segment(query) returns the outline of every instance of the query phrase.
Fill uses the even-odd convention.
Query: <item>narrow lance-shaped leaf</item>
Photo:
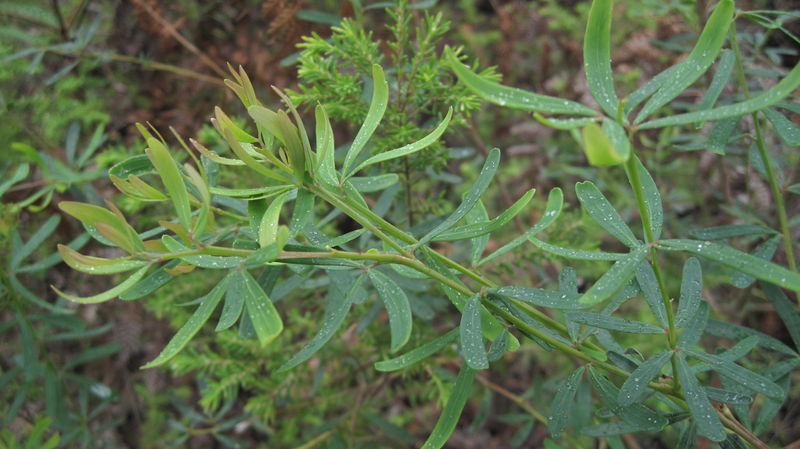
[[[52,215],[29,239],[25,244],[18,248],[15,248],[11,256],[11,268],[17,268],[23,260],[27,257],[37,248],[43,243],[46,238],[52,234],[60,222],[61,216],[59,215]]]
[[[470,263],[474,266],[478,264],[489,242],[489,234],[484,234],[470,239]],[[465,218],[468,224],[474,224],[489,221],[488,213],[482,201],[478,201],[474,207],[466,214]]]
[[[583,145],[584,152],[590,164],[594,166],[604,167],[617,165],[625,162],[630,153],[629,143],[621,149],[616,146],[613,141],[606,128],[610,130],[617,127],[605,124],[610,122],[606,120],[603,127],[599,126],[595,123],[588,123],[583,127],[581,136]],[[618,130],[614,133],[618,134]]]
[[[633,371],[620,388],[618,398],[620,405],[627,406],[637,402],[637,400],[647,388],[649,383],[658,375],[661,369],[669,360],[672,354],[672,351],[665,351],[649,359],[641,364]]]
[[[769,379],[761,375],[751,371],[719,356],[714,355],[699,351],[691,350],[687,350],[687,353],[709,364],[711,369],[741,385],[753,391],[761,393],[772,398],[782,398],[784,394],[783,390],[777,385]]]
[[[134,253],[138,250],[144,250],[144,244],[136,231],[125,221],[111,211],[95,205],[83,203],[66,201],[59,202],[60,209],[79,220],[86,225],[95,228],[100,224],[104,224],[117,231],[120,238],[110,243],[120,247],[130,253]]]
[[[731,117],[716,121],[709,132],[706,147],[711,151],[716,154],[722,155],[726,154],[726,149],[733,133],[736,129],[741,118],[739,115],[735,117]]]
[[[768,283],[762,283],[761,286],[768,300],[772,303],[775,310],[783,322],[793,341],[796,348],[800,348],[800,317],[793,303],[789,300],[784,292],[780,288]]]
[[[661,240],[660,246],[665,249],[686,251],[729,267],[757,278],[791,290],[800,290],[800,275],[780,266],[762,259],[745,253],[728,246],[713,242],[682,239]]]
[[[644,192],[644,201],[647,215],[654,240],[659,240],[661,236],[663,225],[663,207],[659,190],[652,177],[639,159],[634,155],[635,161],[635,166],[638,173],[638,177]]]
[[[495,292],[499,294],[515,298],[534,305],[556,309],[582,309],[591,306],[577,301],[579,294],[571,294],[541,289],[540,288],[516,286],[500,287]]]
[[[425,244],[431,241],[436,237],[454,225],[467,214],[481,197],[488,187],[498,167],[500,156],[500,150],[494,147],[489,153],[478,177],[467,194],[462,202],[450,216],[420,239],[414,246],[416,248]]]
[[[288,196],[288,192],[277,197],[270,203],[261,219],[259,227],[258,240],[260,247],[264,247],[276,241],[280,214],[283,204]]]
[[[655,412],[641,404],[634,404],[625,407],[621,406],[617,400],[619,393],[619,389],[605,376],[594,368],[590,366],[589,371],[591,381],[601,399],[609,408],[615,414],[626,424],[629,432],[644,430],[649,431],[659,431],[668,424],[668,420],[663,416]]]
[[[309,359],[327,343],[341,326],[350,309],[357,292],[361,286],[364,276],[358,276],[354,283],[350,276],[328,272],[331,279],[331,287],[328,292],[325,313],[318,332],[301,350],[279,368],[278,372],[287,371]]]
[[[57,247],[59,254],[66,264],[77,271],[92,274],[112,274],[129,271],[146,265],[148,261],[142,260],[137,260],[126,257],[114,259],[107,259],[84,255],[64,245],[59,244]]]
[[[549,192],[546,207],[539,221],[530,229],[524,233],[486,257],[479,261],[478,265],[481,265],[498,257],[504,254],[528,240],[528,238],[534,236],[554,223],[563,208],[563,191],[559,188],[554,188]]]
[[[371,280],[383,302],[389,317],[391,336],[391,352],[396,351],[406,343],[410,336],[412,328],[412,318],[410,306],[408,299],[403,289],[387,276],[376,269],[370,269],[368,272]]]
[[[394,358],[378,362],[376,362],[374,366],[376,370],[384,372],[396,371],[413,365],[429,357],[440,350],[444,347],[452,342],[460,333],[460,328],[455,328],[447,333],[408,352]]]
[[[326,111],[322,105],[318,105],[315,111],[316,127],[316,141],[317,161],[318,165],[316,172],[320,180],[329,185],[336,185],[338,182],[335,166],[334,141],[333,131]]]
[[[0,184],[0,197],[11,187],[15,184],[19,182],[27,177],[30,170],[28,164],[22,164],[16,167],[16,168],[7,180]]]
[[[157,171],[166,189],[176,211],[179,220],[182,226],[186,229],[191,229],[191,213],[188,193],[181,174],[176,163],[165,146],[159,141],[153,138],[148,138],[147,143],[149,148],[145,151],[148,157]]]
[[[722,240],[742,236],[773,234],[777,233],[770,228],[759,225],[750,225],[744,224],[742,225],[729,225],[717,226],[701,229],[693,229],[688,232],[693,237],[705,240]]]
[[[641,334],[659,334],[664,333],[664,329],[658,327],[644,322],[613,317],[605,314],[590,312],[569,311],[566,315],[569,320],[579,323],[598,328],[622,332]]]
[[[690,348],[698,343],[700,340],[707,327],[710,310],[707,302],[701,301],[697,311],[689,320],[685,325],[685,329],[678,338],[677,347],[684,348]]]
[[[511,108],[545,113],[593,116],[597,114],[594,110],[579,103],[554,97],[537,94],[514,88],[505,86],[495,82],[484,79],[473,72],[453,56],[449,60],[450,65],[460,80],[471,90],[487,101],[503,106],[507,106]]]
[[[697,309],[702,299],[702,272],[700,262],[695,258],[689,258],[686,262],[683,269],[682,280],[678,308],[675,324],[679,327],[684,327],[687,322],[697,313]]]
[[[796,124],[789,120],[786,116],[772,108],[766,108],[761,111],[773,125],[778,136],[786,145],[794,147],[796,146],[800,146],[800,128]]]
[[[222,280],[205,296],[200,305],[185,324],[181,327],[175,335],[156,358],[141,368],[152,368],[161,365],[169,360],[182,350],[197,333],[214,312],[227,288],[228,284],[233,273],[231,273]]]
[[[800,64],[797,64],[786,77],[773,87],[753,98],[736,104],[722,106],[707,110],[680,114],[646,122],[640,125],[638,129],[651,129],[699,122],[714,121],[732,117],[736,117],[751,113],[773,105],[791,94],[800,84]]]
[[[424,149],[434,143],[445,131],[452,117],[453,110],[451,106],[443,120],[438,126],[427,135],[417,141],[395,149],[380,153],[369,158],[363,162],[349,173],[347,177],[351,176],[367,167],[375,164],[381,162],[409,155]]]
[[[700,434],[713,441],[721,441],[725,439],[726,433],[724,428],[718,417],[714,408],[709,401],[706,393],[697,380],[688,365],[682,352],[677,353],[677,376],[682,388],[684,392],[684,396],[690,412],[698,428]]]
[[[465,361],[470,368],[477,370],[487,369],[489,366],[485,345],[483,338],[480,313],[481,309],[480,296],[476,293],[468,299],[463,311],[460,324],[460,338],[462,353]]]
[[[634,122],[639,123],[681,94],[711,66],[719,53],[726,38],[729,26],[731,25],[735,8],[733,0],[722,0],[717,5],[708,20],[695,46],[679,70],[674,73],[644,106]]]
[[[644,295],[645,300],[656,318],[665,329],[668,325],[667,311],[665,306],[662,293],[653,269],[648,261],[643,261],[637,269],[636,274],[636,279],[638,284]]]
[[[613,253],[601,251],[594,251],[578,250],[569,248],[565,248],[549,244],[541,241],[532,236],[527,239],[535,246],[538,247],[547,252],[564,258],[580,260],[593,260],[618,261],[627,257],[627,254],[621,253]]]
[[[263,345],[267,345],[281,333],[283,329],[283,322],[272,302],[268,296],[247,270],[242,270],[234,277],[233,282],[244,282],[245,306],[251,322],[259,341]]]
[[[217,332],[228,329],[238,321],[242,314],[244,307],[246,294],[245,287],[243,282],[228,282],[228,287],[225,293],[225,299],[221,313],[215,329]]]
[[[711,108],[717,100],[719,96],[728,82],[733,71],[735,63],[735,54],[731,49],[722,51],[711,83],[697,108],[698,110],[702,110]]]
[[[535,189],[531,189],[507,209],[493,219],[475,223],[472,223],[445,231],[434,239],[436,241],[445,241],[462,240],[489,234],[499,229],[510,221],[521,212],[524,207],[531,201],[536,191]]]
[[[72,301],[84,304],[93,304],[107,301],[116,297],[135,285],[139,280],[143,278],[149,267],[150,266],[144,266],[118,285],[102,293],[88,297],[79,297],[65,293],[52,286],[51,287],[56,293],[65,298]]]
[[[572,410],[576,393],[584,372],[585,368],[581,366],[574,371],[563,381],[550,406],[550,414],[547,421],[548,430],[553,438],[559,438],[566,426]]]
[[[654,93],[677,72],[681,69],[682,62],[671,66],[661,72],[652,78],[626,97],[623,107],[624,113],[626,116],[638,106],[643,101]]]
[[[421,449],[437,449],[442,448],[452,434],[457,424],[466,403],[470,396],[471,390],[475,375],[475,371],[468,366],[462,366],[448,400],[431,434],[423,445]]]
[[[632,248],[639,247],[641,244],[627,225],[610,203],[594,184],[589,181],[576,183],[576,193],[581,204],[595,222],[621,242]]]
[[[638,248],[634,249],[626,256],[622,259],[618,261],[599,279],[595,283],[591,288],[582,295],[580,302],[591,304],[599,303],[610,297],[625,285],[632,276],[638,266],[645,257],[649,249],[649,245],[643,245]]]
[[[385,79],[384,73],[380,65],[374,63],[372,67],[373,85],[373,92],[369,110],[365,119],[350,147],[344,161],[342,173],[347,173],[363,150],[380,122],[385,112],[388,101],[388,85]]]
[[[399,181],[399,176],[393,172],[379,175],[364,177],[353,177],[348,180],[358,192],[365,193],[383,190],[395,184]]]
[[[593,0],[590,10],[584,40],[583,50],[584,56],[584,68],[589,88],[591,93],[606,114],[610,117],[616,117],[618,106],[618,101],[614,86],[611,65],[611,54],[610,41],[613,0]]]

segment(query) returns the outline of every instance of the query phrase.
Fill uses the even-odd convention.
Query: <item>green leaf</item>
[[[773,382],[767,378],[751,371],[721,357],[698,351],[692,350],[686,350],[687,353],[709,364],[711,369],[729,378],[735,382],[749,389],[773,398],[782,398],[784,394],[783,390]]]
[[[587,308],[589,305],[577,302],[578,294],[570,294],[531,287],[512,286],[498,288],[490,291],[498,294],[512,297],[533,305],[549,308],[569,310]]]
[[[420,449],[438,449],[443,447],[453,432],[458,422],[464,407],[470,396],[472,384],[475,376],[475,371],[464,364],[459,372],[452,390],[445,406],[431,434]]]
[[[610,117],[616,117],[618,106],[618,100],[615,91],[611,66],[611,56],[610,41],[613,0],[594,0],[590,8],[583,46],[584,62],[584,68],[588,85],[591,93],[606,114]]]
[[[602,127],[594,123],[587,123],[582,130],[582,134],[583,148],[588,160],[591,165],[601,167],[618,165],[626,161],[630,153],[630,146],[626,138],[620,139],[619,125],[605,125],[608,123],[615,123],[605,120]],[[615,143],[624,143],[618,148]],[[614,138],[610,135],[609,131],[614,134]]]
[[[506,86],[484,79],[473,72],[453,56],[448,60],[451,67],[459,78],[468,88],[487,101],[503,106],[507,106],[511,108],[545,113],[593,116],[597,114],[594,110],[579,103],[555,97],[545,96]]]
[[[719,96],[728,82],[733,71],[735,63],[735,53],[731,50],[724,50],[720,53],[720,57],[712,81],[697,108],[699,110],[704,110],[713,107]]]
[[[729,404],[742,405],[748,405],[753,402],[753,398],[745,394],[726,390],[712,387],[703,387],[708,397],[712,400]]]
[[[143,366],[142,369],[155,367],[163,364],[168,361],[180,352],[198,332],[214,312],[227,288],[228,284],[233,276],[235,272],[231,272],[224,278],[205,296],[200,305],[195,311],[189,319],[178,331],[155,359]]]
[[[180,264],[180,260],[172,260],[163,266],[158,268],[131,288],[120,295],[120,299],[128,301],[139,299],[152,293],[173,279],[175,278],[165,270],[171,269]]]
[[[8,179],[1,184],[0,185],[0,197],[10,188],[14,185],[27,177],[29,172],[29,164],[19,164],[15,169]]]
[[[449,344],[459,335],[460,329],[456,328],[447,333],[416,348],[406,353],[391,359],[376,362],[374,366],[377,371],[388,372],[399,370],[413,365],[429,357]]]
[[[236,198],[244,198],[249,201],[251,200],[262,199],[272,197],[291,190],[291,187],[284,185],[277,186],[270,186],[255,188],[233,189],[210,186],[209,190],[211,194]]]
[[[583,294],[579,301],[583,303],[594,304],[601,302],[612,296],[628,282],[633,275],[638,266],[645,257],[649,249],[649,245],[644,245],[632,250],[629,254],[615,263],[601,278],[596,281],[592,287]]]
[[[644,295],[645,300],[654,315],[662,327],[668,327],[668,321],[666,308],[664,302],[662,293],[653,269],[648,261],[643,261],[636,270],[636,279],[638,284]]]
[[[772,304],[776,312],[782,320],[794,343],[796,348],[800,348],[800,316],[796,310],[795,305],[789,300],[784,292],[780,288],[768,283],[761,283],[761,287],[767,298]]]
[[[239,282],[244,284],[245,306],[254,329],[259,341],[263,345],[267,345],[279,335],[283,329],[283,323],[281,318],[270,299],[261,287],[246,270],[237,271],[232,282]]]
[[[180,260],[192,265],[203,268],[220,269],[234,268],[240,265],[244,259],[240,257],[229,257],[205,255],[197,255],[195,256],[188,256],[180,257]],[[168,250],[172,252],[180,252],[189,250],[189,248],[178,241],[170,235],[163,235],[161,241]]]
[[[622,332],[641,334],[661,334],[666,333],[664,329],[654,325],[638,321],[619,318],[600,313],[591,312],[569,311],[565,315],[569,320],[593,327]]]
[[[148,147],[146,154],[157,171],[175,208],[178,218],[182,226],[187,230],[191,230],[191,212],[188,193],[184,182],[182,176],[176,163],[165,146],[159,141],[153,138],[147,138]]]
[[[40,247],[46,238],[50,236],[59,224],[61,219],[60,215],[52,215],[49,219],[42,224],[39,228],[29,239],[25,244],[18,248],[15,248],[11,256],[10,266],[13,269],[17,268],[24,259],[34,252],[33,251]]]
[[[470,239],[470,262],[474,267],[478,264],[488,244],[490,238],[489,234],[485,234]],[[466,214],[465,219],[468,224],[474,224],[489,221],[488,213],[482,202],[483,201],[478,201],[474,207]]]
[[[392,173],[387,173],[379,175],[366,177],[353,177],[349,179],[355,189],[360,192],[363,193],[373,192],[383,190],[395,184],[399,181],[399,175]]]
[[[507,209],[493,219],[469,224],[451,229],[444,232],[433,239],[435,241],[454,241],[467,239],[489,234],[499,229],[512,220],[515,216],[519,214],[522,210],[532,199],[537,189],[531,189]]]
[[[581,128],[589,123],[597,122],[597,118],[593,117],[581,118],[558,119],[550,117],[543,117],[539,112],[534,112],[534,118],[544,125],[555,129],[564,130],[571,130]]]
[[[442,122],[433,130],[429,134],[417,141],[398,148],[380,153],[369,158],[363,162],[356,168],[346,176],[348,177],[362,170],[367,167],[378,163],[412,154],[426,148],[435,142],[445,131],[451,119],[453,110],[451,106]]]
[[[687,322],[697,313],[697,309],[702,299],[702,272],[700,262],[695,258],[689,258],[686,262],[683,269],[682,280],[677,314],[675,324],[679,327],[684,327]]]
[[[796,124],[789,120],[786,116],[772,108],[766,108],[761,111],[773,125],[780,139],[788,146],[800,146],[800,128]]]
[[[576,393],[585,369],[583,366],[579,366],[576,370],[571,373],[561,384],[550,406],[550,414],[547,419],[547,424],[548,430],[553,438],[559,438],[566,427],[569,418],[572,410]]]
[[[586,251],[560,247],[543,242],[533,237],[529,237],[528,240],[534,245],[549,253],[570,259],[584,260],[611,261],[618,261],[623,259],[628,255],[621,253],[612,253],[601,251]]]
[[[638,248],[642,243],[636,238],[631,230],[610,203],[594,184],[589,181],[576,183],[576,194],[583,207],[595,222],[621,242],[632,248]]]
[[[684,396],[690,412],[698,428],[700,434],[713,441],[723,441],[726,437],[726,432],[716,413],[716,411],[709,401],[706,393],[697,380],[686,362],[684,352],[678,352],[676,358],[678,379],[684,392]]]
[[[310,358],[330,340],[343,323],[359,290],[364,279],[363,275],[357,277],[353,283],[352,276],[329,272],[328,274],[331,280],[331,286],[328,292],[325,312],[318,333],[296,354],[279,368],[277,372],[285,372],[304,362]]]
[[[79,297],[67,294],[51,286],[54,291],[66,299],[83,304],[94,304],[110,300],[120,295],[130,288],[134,286],[139,280],[143,278],[149,267],[148,265],[141,268],[121,283],[106,291],[89,297]]]
[[[314,211],[314,195],[309,191],[302,189],[298,189],[297,194],[289,224],[290,238],[295,236],[303,230],[312,220]]]
[[[635,162],[635,166],[639,176],[639,180],[642,186],[644,194],[644,200],[647,216],[648,216],[654,240],[659,240],[661,236],[663,225],[663,207],[659,190],[652,177],[641,162],[637,156],[633,155]]]
[[[701,229],[694,229],[689,231],[690,235],[695,238],[705,240],[721,240],[736,237],[754,235],[774,234],[777,232],[767,227],[756,225],[748,225],[728,225],[718,226]]]
[[[715,121],[727,118],[740,116],[754,112],[773,105],[793,93],[800,84],[800,65],[798,63],[786,77],[773,87],[753,98],[739,103],[719,107],[707,110],[674,115],[644,123],[637,128],[641,130],[658,128],[700,122]]]
[[[753,252],[753,256],[768,261],[772,259],[781,241],[782,235],[775,235],[775,236],[765,241],[756,247]],[[755,278],[749,275],[737,271],[732,275],[731,284],[738,288],[744,289],[750,286],[755,280]]]
[[[722,119],[715,122],[709,132],[709,135],[707,141],[707,146],[709,150],[716,154],[725,155],[727,146],[733,133],[736,129],[741,118],[741,116],[736,116]]]
[[[706,333],[719,337],[734,340],[743,339],[754,335],[758,337],[760,346],[764,348],[770,349],[793,357],[797,357],[797,352],[778,340],[765,334],[747,327],[723,322],[715,320],[710,320],[706,329]]]
[[[697,440],[697,426],[695,422],[691,421],[686,424],[684,428],[681,432],[679,438],[676,449],[695,449]]]
[[[338,182],[335,166],[334,139],[333,132],[330,121],[325,109],[322,105],[318,105],[315,110],[316,128],[316,139],[317,161],[318,165],[316,172],[320,180],[325,183],[332,186],[336,185]]]
[[[87,225],[95,228],[99,225],[106,225],[110,228],[118,231],[118,237],[112,243],[116,245],[130,253],[133,253],[144,249],[144,244],[136,231],[124,220],[109,210],[90,204],[66,201],[61,201],[58,206],[61,210],[72,216]]]
[[[665,249],[686,251],[729,267],[757,278],[791,290],[800,290],[800,275],[778,265],[768,262],[725,245],[707,241],[699,241],[683,239],[674,239],[670,240],[662,240],[659,246]]]
[[[683,62],[671,66],[661,72],[652,78],[647,82],[626,97],[623,107],[624,113],[626,116],[642,102],[654,93],[677,72],[681,70],[681,66]]]
[[[219,332],[227,329],[234,325],[240,318],[244,309],[245,300],[246,294],[243,282],[228,282],[228,287],[225,294],[225,300],[223,304],[223,308],[216,326],[215,331]]]
[[[367,115],[349,149],[345,158],[342,170],[342,173],[347,174],[361,153],[383,117],[387,106],[389,93],[388,86],[381,66],[377,64],[372,64],[373,86],[372,98]]]
[[[639,123],[667,104],[682,93],[698,79],[713,63],[720,51],[728,33],[728,29],[732,22],[735,7],[733,0],[721,0],[717,5],[708,20],[695,46],[679,70],[670,77],[644,106],[636,118],[635,123]]]
[[[269,204],[260,221],[258,232],[258,241],[261,248],[265,247],[270,244],[275,242],[277,238],[278,227],[281,209],[290,192],[287,192],[278,196]]]
[[[130,271],[147,264],[146,260],[137,260],[126,257],[114,259],[107,259],[83,255],[60,243],[57,247],[59,254],[66,264],[77,271],[92,274],[112,274]]]
[[[623,407],[618,402],[619,391],[615,385],[605,376],[590,365],[589,370],[590,378],[600,398],[615,415],[619,416],[622,421],[632,426],[629,431],[660,431],[668,424],[668,420],[664,417],[641,404],[634,404]]]
[[[560,214],[563,207],[563,193],[561,189],[557,187],[550,191],[545,209],[539,221],[530,229],[524,233],[486,257],[479,261],[478,265],[481,265],[498,257],[508,252],[514,248],[525,242],[530,238],[550,226],[557,218]]]
[[[439,235],[453,226],[469,212],[479,200],[488,187],[498,167],[500,156],[500,150],[494,147],[489,153],[478,177],[467,194],[462,202],[450,216],[420,239],[412,248],[417,248],[428,243]]]
[[[387,276],[376,269],[371,269],[368,271],[370,280],[375,287],[384,304],[389,317],[391,336],[391,342],[390,351],[395,352],[407,342],[410,336],[412,328],[412,316],[409,302],[404,290]]]
[[[672,354],[672,351],[665,351],[649,359],[641,364],[633,371],[620,388],[618,396],[618,400],[621,406],[627,406],[639,401],[640,397],[647,389],[650,382],[658,375],[662,368],[669,360]]]
[[[485,345],[483,338],[480,313],[481,309],[480,295],[476,293],[468,299],[463,311],[460,324],[460,340],[462,352],[465,361],[470,368],[477,370],[488,369],[489,365]]]
[[[709,307],[707,302],[701,301],[697,311],[689,320],[685,325],[685,329],[678,338],[677,347],[684,348],[689,348],[697,344],[707,328],[709,315]]]

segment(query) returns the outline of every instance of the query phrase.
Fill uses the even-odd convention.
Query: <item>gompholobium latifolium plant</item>
[[[313,139],[290,100],[278,90],[287,110],[270,111],[258,99],[244,70],[234,71],[226,84],[237,94],[254,124],[249,132],[217,107],[212,122],[231,150],[219,154],[190,139],[198,157],[181,141],[191,163],[179,164],[156,130],[138,126],[148,146],[145,155],[136,156],[110,169],[110,178],[124,194],[143,201],[172,203],[175,214],[153,229],[137,232],[117,208],[63,201],[61,209],[81,221],[97,241],[123,249],[129,256],[109,260],[83,255],[59,245],[61,255],[72,268],[94,274],[128,273],[124,280],[108,291],[87,298],[59,292],[64,297],[81,303],[139,299],[194,270],[207,270],[220,281],[197,301],[195,312],[147,368],[163,365],[182,350],[213,316],[219,332],[238,325],[240,335],[255,337],[262,345],[289,345],[281,340],[286,312],[294,304],[273,304],[270,294],[285,269],[328,286],[319,332],[297,353],[288,355],[279,372],[295,368],[320,350],[346,321],[354,303],[364,301],[365,291],[373,291],[389,315],[389,357],[374,364],[377,371],[398,371],[454,347],[464,359],[438,421],[422,447],[441,448],[450,437],[470,396],[476,373],[520,346],[519,336],[577,363],[542,412],[531,408],[530,416],[548,426],[551,446],[586,447],[585,437],[602,438],[618,445],[621,433],[675,432],[683,447],[692,447],[699,434],[728,448],[743,444],[767,448],[761,438],[789,392],[789,375],[800,362],[796,349],[755,330],[711,318],[711,310],[703,295],[702,259],[732,269],[750,283],[758,281],[760,291],[787,325],[796,346],[800,343],[800,318],[784,290],[800,291],[800,277],[792,261],[787,268],[720,242],[731,230],[705,230],[705,240],[663,238],[665,217],[659,187],[637,156],[636,135],[650,129],[715,122],[753,113],[758,125],[761,111],[788,97],[800,83],[798,66],[770,89],[717,107],[715,98],[691,113],[670,114],[667,105],[709,70],[728,40],[736,57],[733,2],[723,0],[715,8],[690,55],[620,101],[616,93],[610,62],[611,1],[593,1],[584,46],[587,80],[600,110],[567,100],[530,93],[500,85],[477,76],[453,54],[449,64],[463,83],[490,102],[531,111],[545,124],[570,131],[582,142],[590,164],[617,171],[628,179],[639,210],[642,232],[638,236],[593,182],[579,182],[574,189],[588,216],[629,250],[623,253],[575,250],[549,244],[536,237],[556,222],[564,206],[562,189],[550,190],[541,219],[522,235],[486,255],[487,237],[525,209],[535,193],[532,189],[492,219],[480,201],[498,169],[501,151],[490,150],[478,175],[456,208],[420,232],[401,229],[384,218],[390,204],[380,196],[374,201],[368,197],[397,183],[397,174],[380,172],[378,164],[425,150],[444,133],[454,111],[420,140],[383,152],[368,144],[385,112],[389,91],[382,67],[372,65],[372,99],[365,120],[342,158],[336,158],[332,128],[324,106],[316,107]],[[563,268],[556,290],[495,283],[484,264],[528,242],[558,258],[609,261],[609,269],[580,293],[575,269]],[[409,280],[447,298],[461,316],[459,326],[415,348],[406,349],[413,327]],[[661,348],[638,358],[616,340],[620,332],[661,341]],[[683,264],[680,288],[671,291],[660,256],[665,252],[690,255]],[[259,180],[259,188],[226,187],[218,184],[222,170]],[[652,315],[643,321],[621,317],[617,310],[627,301],[642,301]],[[332,236],[322,230],[338,214],[346,215],[360,226],[354,231]],[[443,241],[465,246],[466,260],[454,260],[430,245]],[[733,346],[710,352],[700,342],[705,333],[735,342]],[[770,167],[769,151],[762,152],[763,162]],[[709,386],[712,371],[721,383]],[[789,232],[780,218],[781,236]],[[783,250],[791,255],[791,238]]]

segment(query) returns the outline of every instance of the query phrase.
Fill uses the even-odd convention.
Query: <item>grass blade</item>
[[[475,294],[468,299],[463,311],[459,328],[460,330],[460,339],[462,354],[467,365],[474,370],[488,369],[489,364],[482,332],[480,310],[481,312],[480,294]]]
[[[221,281],[209,292],[189,319],[178,331],[155,359],[141,367],[142,369],[155,367],[163,364],[168,361],[183,349],[211,316],[218,305],[225,291],[233,273],[231,273]]]
[[[583,52],[584,56],[584,68],[588,85],[591,93],[606,114],[610,117],[616,117],[618,109],[618,100],[614,86],[611,65],[611,55],[610,42],[613,0],[593,0],[590,10],[584,40]]]
[[[728,33],[728,29],[731,25],[735,8],[733,0],[721,0],[717,5],[708,20],[695,46],[679,70],[670,77],[645,105],[635,119],[635,123],[640,123],[682,93],[700,77],[713,63],[720,51]]]

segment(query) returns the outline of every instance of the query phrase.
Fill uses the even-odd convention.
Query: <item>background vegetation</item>
[[[547,243],[582,250],[623,250],[578,205],[572,184],[589,179],[608,195],[626,220],[639,214],[624,179],[589,167],[579,143],[567,132],[554,131],[527,114],[485,103],[453,75],[444,45],[460,49],[460,58],[483,78],[511,86],[595,105],[582,70],[582,42],[590,2],[543,0],[528,2],[416,2],[254,1],[61,1],[45,2],[0,2],[0,173],[0,254],[3,259],[0,312],[0,447],[416,447],[426,438],[450,394],[462,359],[456,351],[439,353],[425,363],[394,373],[378,373],[372,364],[385,358],[390,337],[388,319],[374,293],[357,301],[342,329],[308,361],[285,373],[277,370],[317,333],[323,312],[324,284],[300,270],[282,272],[270,298],[300,305],[286,310],[285,347],[261,346],[244,330],[200,332],[180,354],[158,369],[139,369],[155,358],[194,311],[193,300],[207,293],[220,278],[194,271],[138,301],[116,301],[80,307],[57,296],[48,285],[85,297],[113,286],[114,279],[79,274],[60,263],[56,242],[97,257],[118,257],[114,250],[92,241],[82,227],[55,206],[59,201],[114,202],[139,230],[157,227],[171,208],[121,195],[106,175],[112,166],[144,151],[133,122],[151,123],[175,149],[181,147],[177,135],[192,136],[214,151],[226,145],[209,121],[217,104],[234,116],[248,116],[221,78],[231,78],[225,63],[244,66],[262,102],[271,107],[281,104],[271,85],[283,88],[310,124],[318,103],[326,107],[337,143],[352,142],[367,115],[374,90],[372,64],[380,64],[391,76],[387,111],[371,145],[394,149],[431,133],[452,106],[457,110],[445,136],[425,152],[381,165],[381,171],[399,174],[399,183],[375,195],[375,209],[394,200],[391,219],[423,235],[434,217],[451,213],[477,177],[491,146],[501,148],[503,162],[473,221],[495,216],[532,188],[540,191],[523,213],[485,242],[488,255],[540,220],[550,190],[562,186],[567,204],[557,226],[548,229]],[[670,235],[707,237],[721,226],[746,224],[762,228],[734,231],[732,245],[787,267],[791,265],[781,244],[769,178],[752,139],[753,121],[748,118],[723,130],[724,144],[711,138],[715,129],[674,128],[637,135],[650,150],[639,155],[661,190]],[[528,343],[476,374],[476,385],[448,447],[676,447],[682,435],[674,430],[595,439],[571,434],[555,443],[539,418],[548,415],[555,392],[574,367],[569,358]],[[612,65],[621,95],[626,95],[689,53],[715,2],[675,1],[618,1],[614,9]],[[749,276],[704,262],[703,293],[715,317],[756,330],[793,354],[780,384],[789,392],[783,404],[760,397],[751,427],[772,447],[799,447],[800,436],[796,360],[797,329],[786,325]],[[751,88],[771,87],[798,63],[800,21],[790,2],[735,2],[738,9],[778,11],[737,19],[739,43]],[[582,292],[609,267],[607,262],[556,259],[533,245],[523,245],[485,265],[497,283],[553,288],[572,279]],[[782,117],[763,122],[792,230],[797,228],[797,96],[783,104]],[[430,340],[459,324],[447,301],[403,277],[393,277],[409,292],[416,325],[410,348]],[[704,103],[714,71],[670,105],[678,113]],[[619,341],[625,354],[655,354],[662,343],[635,335]],[[357,229],[355,223],[344,216],[327,216],[316,226],[334,236]],[[443,241],[437,250],[476,263],[480,256]],[[681,288],[682,258],[664,268],[671,289]],[[720,102],[731,101],[749,87],[733,80],[719,92]],[[626,317],[647,319],[644,305],[625,303]],[[258,179],[227,179],[221,172],[219,184],[236,181],[243,187],[260,187]],[[262,286],[275,285],[266,273],[257,280]],[[576,397],[593,395],[585,382]],[[710,336],[713,347],[732,346]],[[751,367],[771,358],[757,354]],[[593,410],[575,410],[576,421]]]

